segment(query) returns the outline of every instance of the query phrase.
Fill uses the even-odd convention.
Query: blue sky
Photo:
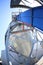
[[[10,22],[10,8],[9,4],[10,6],[9,0],[0,0],[0,57],[1,55],[1,50],[5,49],[5,45],[3,44],[5,44],[4,40],[5,36],[5,33],[7,29],[8,25]]]
[[[0,0],[0,57],[1,55],[1,50],[4,50],[5,48],[5,43],[4,38],[5,40],[5,34],[9,24],[11,21],[11,14],[12,12],[18,10],[16,9],[11,9],[10,6],[10,0]]]

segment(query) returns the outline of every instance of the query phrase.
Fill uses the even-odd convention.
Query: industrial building
[[[12,15],[12,20],[8,27],[8,28],[5,35],[5,42],[6,50],[2,50],[1,59],[2,57],[2,65],[43,65],[43,36],[42,38],[43,34],[43,0],[18,0],[18,3],[17,0],[11,0],[10,3],[10,7],[13,8],[19,8],[23,9],[24,8],[28,10],[23,11],[19,11],[19,13],[17,14],[13,12]]]

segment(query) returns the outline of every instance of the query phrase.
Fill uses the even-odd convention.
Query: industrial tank
[[[32,49],[33,48],[33,43],[32,43],[32,34],[31,34],[31,30],[32,28],[31,28],[25,25],[25,24],[19,22],[12,22],[13,23],[13,25],[18,25],[14,28],[12,30],[10,30],[10,34],[8,35],[9,37],[8,39],[9,40],[9,43],[7,45],[8,46],[8,52],[10,56],[13,57],[18,63],[24,63],[25,64],[26,61],[28,60],[28,57],[31,55]],[[15,57],[12,54],[14,54],[15,55]],[[16,23],[16,24],[14,24],[14,23]],[[10,28],[11,29],[11,28]],[[7,39],[6,40],[7,40]],[[14,63],[14,62],[13,63]]]
[[[39,32],[34,28],[32,26],[28,26],[28,25],[23,23],[19,21],[18,22],[15,16],[9,26],[5,36],[5,41],[6,51],[5,55],[6,53],[6,59],[7,59],[4,63],[7,61],[6,65],[11,65],[9,64],[16,65],[34,65],[41,57],[42,55],[43,57],[43,48],[42,44],[43,44],[42,40],[40,40],[42,41],[38,40],[37,32]],[[38,53],[41,52],[40,54]]]

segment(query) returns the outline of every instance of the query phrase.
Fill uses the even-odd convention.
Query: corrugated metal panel
[[[33,11],[33,26],[39,28],[41,30],[43,30],[43,5],[42,7],[34,8]]]
[[[31,24],[31,10],[26,10],[28,11],[23,12],[18,15],[17,20],[21,21],[22,22],[27,24]]]
[[[27,24],[31,24],[31,26],[33,22],[33,26],[38,28],[43,31],[43,6],[40,7],[34,8],[31,10],[31,9],[24,12],[18,15],[18,21],[19,19],[22,23],[23,22]],[[32,12],[33,9],[33,14]]]

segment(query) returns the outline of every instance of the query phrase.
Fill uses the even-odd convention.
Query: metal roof
[[[10,7],[12,8],[16,7],[20,7],[31,8],[39,6],[42,6],[43,4],[43,0],[11,0]]]

